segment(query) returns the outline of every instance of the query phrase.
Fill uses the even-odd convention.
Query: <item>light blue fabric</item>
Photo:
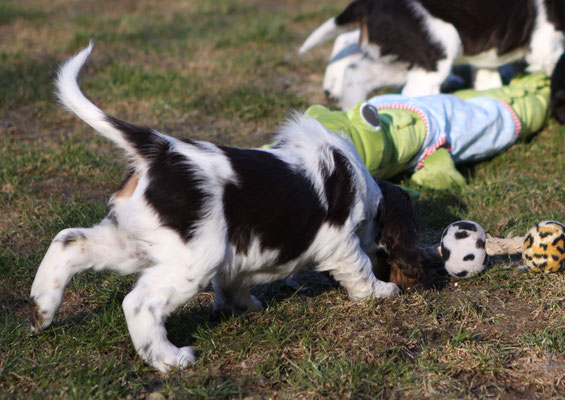
[[[412,110],[420,114],[428,126],[428,130],[424,144],[416,156],[409,162],[408,166],[415,169],[422,164],[423,159],[439,147],[446,147],[451,153],[453,159],[456,163],[481,160],[492,156],[511,145],[517,140],[518,134],[510,107],[500,100],[484,97],[478,97],[467,100],[463,100],[453,95],[434,95],[417,97],[413,98],[395,94],[376,96],[366,101],[378,109],[391,108]]]

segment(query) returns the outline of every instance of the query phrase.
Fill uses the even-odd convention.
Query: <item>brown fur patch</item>
[[[402,273],[400,269],[396,263],[392,262],[390,265],[390,281],[396,284],[404,291],[413,288],[421,287],[424,285],[418,279],[412,278],[407,276]]]
[[[367,22],[366,19],[364,19],[361,24],[361,28],[360,43],[362,44],[366,44],[369,42],[369,38]]]
[[[378,279],[387,282],[391,282],[396,284],[404,291],[410,288],[423,287],[423,282],[421,282],[417,279],[409,277],[402,273],[397,264],[389,259],[382,251],[377,254],[377,261],[373,269],[373,272]]]
[[[39,311],[39,308],[36,303],[34,298],[33,297],[30,299],[29,306],[29,319],[31,324],[34,329],[39,330],[43,322],[43,318]]]
[[[140,173],[133,173],[126,179],[118,191],[113,194],[112,198],[130,198],[133,194],[136,188],[139,183],[140,177]]]

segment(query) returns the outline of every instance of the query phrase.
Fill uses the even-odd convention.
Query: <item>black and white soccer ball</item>
[[[458,278],[468,278],[478,274],[484,270],[488,262],[488,258],[485,247],[486,243],[486,234],[483,228],[478,224],[474,222],[465,220],[453,223],[444,230],[441,240],[440,251],[443,260],[447,271],[451,276]]]

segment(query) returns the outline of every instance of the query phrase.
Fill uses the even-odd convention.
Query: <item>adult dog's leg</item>
[[[147,261],[131,241],[117,228],[113,219],[107,218],[100,224],[91,228],[72,228],[63,230],[55,237],[37,271],[31,290],[31,308],[30,319],[32,330],[37,331],[49,326],[62,301],[63,293],[66,286],[75,274],[90,269],[100,270],[107,268],[112,269],[122,274],[127,274],[135,272],[147,265]]]
[[[352,239],[348,243],[344,243],[338,251],[334,252],[334,256],[319,264],[316,269],[320,271],[329,271],[332,275],[348,292],[351,299],[356,300],[361,300],[373,297],[392,297],[397,296],[400,292],[399,288],[394,283],[388,283],[378,280],[373,273],[371,260],[367,254],[360,248],[358,239]]]
[[[406,96],[419,96],[435,94],[439,94],[441,85],[448,75],[448,73],[443,73],[440,71],[427,71],[421,68],[414,68],[408,73],[406,84],[402,90],[402,94]]]
[[[477,68],[473,70],[473,85],[475,90],[486,90],[494,88],[502,87],[503,85],[498,69]]]
[[[531,72],[543,71],[550,77],[554,68],[565,48],[565,43],[563,31],[557,30],[555,26],[547,20],[547,12],[543,4],[540,0],[537,5],[542,7],[537,9],[536,26],[533,32],[530,41],[529,50],[525,57],[526,61],[529,65],[526,71]]]

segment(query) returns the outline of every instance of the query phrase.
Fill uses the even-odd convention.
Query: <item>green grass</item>
[[[3,89],[0,95],[0,107],[5,110],[31,103],[50,101],[51,84],[54,77],[54,65],[56,65],[56,60],[48,56],[44,59],[40,60],[34,58],[22,52],[12,53],[3,52],[0,47],[0,84]]]
[[[31,22],[35,22],[43,20],[46,16],[44,12],[36,8],[29,8],[23,7],[21,3],[18,3],[13,1],[5,0],[0,5],[0,24],[11,23],[15,22],[19,20],[23,20]]]
[[[96,47],[80,78],[85,93],[105,110],[124,119],[154,127],[169,134],[237,146],[263,145],[291,109],[326,102],[320,84],[329,49],[328,45],[299,58],[296,49],[312,29],[345,6],[316,0],[309,2],[193,1],[189,2],[115,1],[82,2],[29,0],[24,4],[10,1],[0,4],[0,277],[0,398],[148,398],[150,394],[173,398],[559,398],[565,397],[565,275],[537,275],[517,270],[518,260],[497,256],[488,271],[467,281],[451,281],[440,291],[412,291],[394,300],[351,303],[345,292],[326,276],[306,271],[297,278],[306,290],[295,292],[280,282],[254,288],[254,292],[268,307],[262,312],[240,317],[228,317],[212,312],[212,292],[206,291],[167,320],[168,337],[177,345],[192,345],[202,353],[198,362],[188,370],[162,375],[143,363],[134,352],[120,304],[136,277],[88,273],[76,276],[67,289],[63,304],[51,328],[33,335],[28,328],[28,296],[35,271],[55,233],[69,226],[90,226],[105,216],[107,198],[126,175],[120,153],[73,116],[55,106],[52,82],[58,64],[95,38]],[[477,220],[491,235],[522,234],[536,222],[547,219],[565,221],[564,157],[565,129],[553,121],[528,143],[520,143],[491,160],[463,168],[469,183],[463,190],[440,192],[418,188],[401,176],[394,181],[422,191],[416,206],[423,225],[422,244],[436,243],[446,225],[460,219]]]

